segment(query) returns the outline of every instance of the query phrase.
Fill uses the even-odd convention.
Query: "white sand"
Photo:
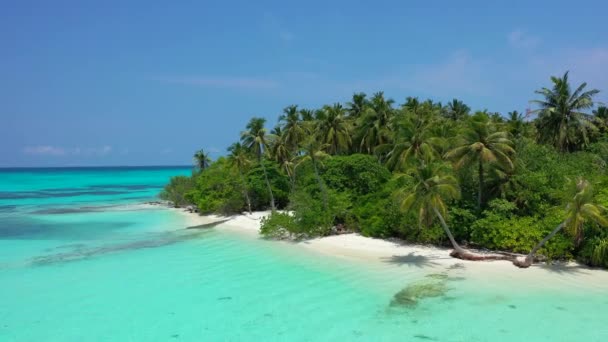
[[[582,290],[590,288],[608,291],[608,271],[599,269],[592,269],[573,262],[556,265],[536,264],[527,269],[520,269],[516,267],[509,261],[466,261],[449,257],[451,249],[409,244],[396,240],[392,241],[365,237],[359,234],[353,233],[313,239],[295,243],[290,243],[296,247],[331,256],[361,262],[369,262],[388,267],[419,267],[442,270],[456,266],[466,269],[466,277],[476,277],[485,283],[492,282],[511,282],[524,284],[542,289],[550,287],[571,289],[578,286]],[[260,218],[270,214],[270,212],[255,212],[251,215],[247,214],[227,217],[214,215],[202,216],[178,210],[187,217],[189,227],[216,222],[223,222],[213,229],[233,231],[244,234],[252,238],[259,238]]]

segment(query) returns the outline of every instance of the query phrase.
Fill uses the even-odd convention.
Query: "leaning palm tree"
[[[244,173],[250,165],[251,163],[248,152],[244,146],[238,142],[233,144],[228,148],[229,153],[228,160],[229,164],[233,166],[239,174],[244,197],[245,197],[247,204],[249,213],[252,214],[252,208],[246,181],[245,180]]]
[[[347,151],[351,144],[350,126],[345,116],[346,111],[341,104],[337,103],[332,106],[325,106],[319,113],[317,124],[317,128],[318,134],[322,140],[327,146],[328,153],[335,155],[341,152]]]
[[[312,165],[319,188],[323,197],[323,202],[324,208],[327,212],[328,206],[328,197],[327,190],[320,176],[319,169],[319,165],[323,159],[330,157],[324,150],[326,149],[327,145],[322,142],[321,140],[314,136],[310,136],[309,138],[304,141],[301,147],[303,154],[299,158],[297,166],[306,161],[310,161]]]
[[[200,149],[193,155],[195,167],[201,172],[208,168],[211,162],[211,160],[208,153],[205,152],[204,149]]]
[[[593,123],[592,116],[584,112],[594,106],[593,97],[600,91],[595,89],[587,91],[584,90],[587,84],[583,83],[572,93],[568,77],[568,71],[561,77],[550,77],[553,84],[552,89],[544,88],[536,91],[536,93],[542,95],[545,99],[530,101],[540,107],[530,113],[539,113],[536,123],[538,134],[538,141],[550,144],[563,152],[571,151],[579,149],[587,145],[589,141],[589,133],[597,129]]]
[[[444,164],[436,163],[429,164],[423,163],[411,169],[407,172],[415,179],[416,183],[412,189],[406,193],[401,203],[401,210],[410,211],[417,213],[420,226],[428,227],[431,226],[435,218],[437,218],[449,239],[454,249],[454,254],[463,256],[469,253],[457,243],[451,231],[447,225],[445,219],[447,215],[447,202],[460,197],[460,191],[457,180],[446,171],[448,171]]]
[[[579,241],[582,237],[583,226],[586,222],[595,223],[602,226],[608,226],[608,220],[604,214],[606,209],[597,204],[593,203],[593,192],[589,182],[583,179],[578,179],[574,185],[574,195],[568,202],[566,206],[565,218],[563,222],[557,226],[554,230],[536,245],[524,259],[515,259],[514,264],[519,267],[526,268],[532,265],[535,255],[539,249],[543,247],[545,243],[563,229],[567,231]]]
[[[255,155],[262,168],[270,197],[270,203],[272,211],[276,210],[275,201],[272,189],[264,163],[264,158],[268,145],[266,129],[264,127],[266,119],[257,117],[253,117],[246,127],[247,130],[241,133],[241,139],[242,143],[249,151]]]
[[[484,167],[486,163],[497,165],[507,171],[514,169],[512,158],[515,153],[509,133],[502,131],[497,131],[495,126],[486,115],[478,115],[469,121],[467,126],[462,133],[456,147],[446,154],[446,158],[453,161],[456,168],[464,166],[477,164],[479,181],[478,198],[478,209],[481,209],[484,202],[483,194],[484,190],[484,178],[485,174]]]

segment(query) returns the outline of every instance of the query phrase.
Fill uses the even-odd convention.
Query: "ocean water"
[[[431,258],[396,256],[379,263],[362,262],[319,254],[294,245],[262,240],[223,229],[187,230],[185,217],[164,208],[141,205],[155,197],[170,176],[190,173],[188,168],[110,168],[102,169],[0,170],[0,341],[520,341],[608,341],[608,283],[587,282],[589,270],[547,269],[542,277],[526,280],[506,274],[471,274],[468,265],[456,263],[449,267],[442,266]]]

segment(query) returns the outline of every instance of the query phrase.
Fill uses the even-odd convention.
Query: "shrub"
[[[336,156],[325,161],[322,177],[328,187],[339,192],[347,192],[357,196],[363,195],[379,191],[383,186],[391,177],[391,175],[387,168],[380,164],[376,158],[370,155],[357,154],[346,156]]]
[[[246,176],[246,180],[248,184],[248,188],[252,204],[252,208],[255,210],[265,210],[269,208],[270,204],[270,196],[262,167],[258,165],[248,172]],[[287,206],[289,193],[289,181],[287,177],[281,173],[276,163],[269,161],[265,161],[264,163],[277,208],[283,208]]]
[[[286,213],[276,212],[272,212],[271,215],[261,218],[261,223],[260,234],[266,238],[278,239],[282,239],[291,238],[298,233],[298,229],[295,222],[294,217]]]
[[[179,207],[194,203],[187,195],[187,193],[191,192],[194,187],[194,181],[192,177],[186,176],[176,176],[171,178],[169,184],[166,185],[163,190],[158,196],[162,199],[171,202],[175,207]]]
[[[516,252],[527,254],[540,241],[557,226],[561,223],[560,210],[554,210],[550,212],[543,218],[532,216],[516,216],[511,213],[511,209],[505,207],[503,201],[498,202],[492,201],[488,210],[484,211],[484,217],[472,224],[471,243],[475,245],[491,249]],[[573,257],[574,245],[572,239],[564,234],[557,234],[545,244],[545,246],[538,252],[550,259],[568,259]]]

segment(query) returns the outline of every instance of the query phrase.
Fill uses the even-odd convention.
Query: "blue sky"
[[[549,85],[549,77],[570,70],[574,82],[587,81],[589,86],[608,92],[608,27],[605,20],[608,4],[604,1],[303,1],[56,1],[2,1],[0,16],[0,166],[145,165],[189,164],[194,150],[203,147],[218,157],[237,137],[251,115],[264,116],[272,126],[283,107],[293,104],[311,108],[339,101],[347,101],[355,90],[370,93],[381,90],[401,104],[407,95],[444,101],[457,97],[474,108],[503,112],[526,109],[535,89]],[[608,97],[603,91],[597,100],[606,101]]]

